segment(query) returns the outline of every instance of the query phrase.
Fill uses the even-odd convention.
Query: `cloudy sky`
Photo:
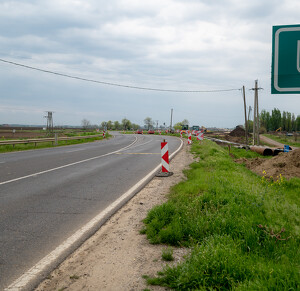
[[[0,61],[0,123],[45,124],[45,111],[54,111],[54,125],[80,125],[83,118],[87,119],[93,124],[99,124],[103,121],[128,119],[141,125],[147,116],[160,123],[170,124],[170,112],[173,107],[173,123],[188,119],[191,125],[198,125],[222,127],[233,127],[244,122],[242,94],[240,90],[217,92],[174,92],[146,90],[100,84],[104,82],[128,86],[177,91],[207,91],[239,89],[244,85],[246,89],[247,106],[253,106],[253,94],[254,80],[258,79],[259,85],[264,89],[259,91],[259,108],[271,111],[274,107],[300,115],[300,95],[271,95],[272,25],[299,24],[300,0],[253,0],[249,1],[231,0],[109,0],[22,0],[16,1],[0,0],[0,59],[24,65],[99,82],[88,82],[33,70]]]

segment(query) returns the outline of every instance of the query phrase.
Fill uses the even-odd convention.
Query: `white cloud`
[[[272,25],[297,23],[300,2],[295,0],[255,0],[251,1],[227,0],[187,0],[144,1],[134,0],[124,0],[98,1],[94,0],[12,1],[5,0],[0,2],[0,58],[59,72],[102,81],[152,88],[199,90],[230,88],[238,88],[245,84],[249,89],[253,86],[254,80],[258,77],[265,90],[261,103],[261,108],[272,105],[299,114],[295,110],[300,107],[299,100],[290,95],[286,96],[287,100],[293,100],[293,106],[287,102],[283,105],[280,97],[270,95],[271,47]],[[0,87],[0,98],[8,113],[17,105],[35,111],[35,105],[48,111],[50,107],[68,116],[68,122],[78,124],[82,118],[88,118],[88,114],[95,119],[93,123],[102,118],[115,120],[127,117],[137,123],[147,116],[160,120],[167,119],[164,114],[172,107],[190,114],[192,123],[197,123],[198,108],[205,108],[203,126],[207,120],[208,125],[221,124],[223,117],[229,127],[243,122],[243,114],[239,114],[240,96],[236,94],[171,94],[115,88],[72,80],[20,68],[0,63],[0,75],[5,85]],[[5,123],[10,114],[0,115],[0,123]],[[27,123],[32,123],[28,115],[23,115]],[[177,118],[189,118],[183,114]],[[18,118],[22,118],[21,110]]]

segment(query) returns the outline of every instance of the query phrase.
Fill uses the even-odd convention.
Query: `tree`
[[[140,127],[140,125],[133,123],[132,124],[132,129],[135,131],[139,129]]]
[[[106,130],[107,122],[103,121],[103,123],[102,121],[100,127],[102,130]]]
[[[120,125],[119,121],[115,121],[114,124],[114,129],[117,130],[121,129],[121,125]]]
[[[152,118],[148,117],[147,116],[144,120],[144,122],[145,126],[148,130],[153,127],[154,123],[152,120]]]
[[[108,121],[106,127],[107,125],[107,130],[111,130],[113,128],[113,124],[111,120]]]
[[[182,125],[189,125],[189,121],[186,119],[185,118],[182,122],[181,121]]]
[[[182,129],[182,126],[185,125],[189,125],[189,121],[186,119],[182,120],[184,121],[179,122],[174,125],[174,129],[178,130],[176,129]]]
[[[271,127],[271,123],[270,122],[271,118],[270,113],[265,110],[262,110],[260,116],[260,120],[261,126],[263,126],[267,132],[268,131],[269,131]]]
[[[292,120],[291,113],[289,112],[287,112],[287,126],[286,131],[291,131],[292,129]]]
[[[281,126],[283,131],[287,130],[287,125],[288,127],[287,122],[287,114],[284,110],[282,114]]]
[[[122,126],[124,130],[127,130],[131,128],[131,123],[128,119],[124,118],[123,120],[122,118]]]
[[[300,130],[300,115],[298,115],[296,119],[295,126],[295,131],[296,131]]]
[[[89,120],[85,119],[84,118],[81,122],[82,128],[85,130],[87,130],[91,125]]]
[[[279,109],[274,108],[272,111],[271,120],[271,130],[275,131],[277,129],[281,127],[281,113]]]
[[[296,131],[296,119],[294,113],[292,115],[291,126],[292,124],[292,131]]]

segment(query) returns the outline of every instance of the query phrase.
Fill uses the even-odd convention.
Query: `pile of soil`
[[[253,159],[239,159],[235,162],[241,163],[245,163],[247,167],[254,172],[262,176],[264,175],[264,171],[266,172],[265,176],[269,177],[272,176],[276,181],[280,175],[280,174],[287,179],[294,177],[300,178],[300,149],[296,149],[291,151],[287,153],[281,153],[277,156],[270,159],[257,158]]]
[[[238,126],[228,134],[230,135],[228,136],[239,137],[245,137],[245,130],[239,126]]]

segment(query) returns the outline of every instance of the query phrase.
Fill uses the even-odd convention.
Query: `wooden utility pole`
[[[248,145],[248,125],[247,118],[246,105],[245,90],[245,86],[243,86],[243,94],[244,106],[245,122],[245,129],[246,145]]]
[[[263,88],[258,88],[258,80],[255,80],[255,88],[252,88],[253,91],[254,89],[254,109],[253,128],[253,143],[254,145],[258,145],[260,144],[259,135],[260,126],[259,121],[259,116],[258,97],[258,90],[260,90]]]

